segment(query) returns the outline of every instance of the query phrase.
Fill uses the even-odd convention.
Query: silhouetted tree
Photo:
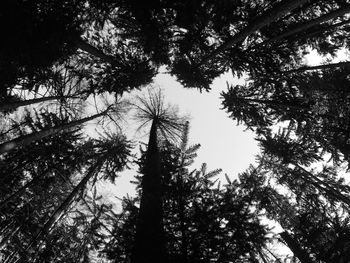
[[[162,262],[166,260],[166,253],[164,239],[163,214],[163,206],[162,201],[163,197],[161,183],[161,166],[160,155],[158,146],[159,142],[158,136],[161,135],[166,138],[170,136],[173,137],[179,136],[179,132],[181,131],[183,124],[181,123],[182,119],[177,116],[174,110],[164,105],[164,99],[160,91],[156,93],[149,92],[148,97],[138,97],[139,105],[135,105],[137,109],[137,113],[136,118],[142,122],[141,127],[150,122],[151,122],[151,127],[146,155],[146,160],[143,168],[142,191],[139,216],[136,232],[134,251],[132,257],[132,262],[138,263],[147,262],[154,260]]]

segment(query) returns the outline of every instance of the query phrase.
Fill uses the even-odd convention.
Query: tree
[[[52,127],[49,129],[44,130],[21,136],[6,142],[0,144],[0,154],[8,152],[18,147],[22,147],[29,144],[33,142],[54,134],[76,127],[85,123],[89,121],[100,117],[107,116],[112,110],[112,106],[109,106],[108,108],[101,112],[91,116],[65,123],[58,126]]]
[[[248,260],[254,261],[260,258],[258,251],[262,250],[266,241],[267,228],[260,223],[258,214],[252,211],[254,206],[249,200],[249,196],[240,191],[238,182],[230,182],[231,185],[222,189],[213,178],[220,173],[220,169],[208,171],[205,163],[199,170],[190,171],[189,167],[196,155],[199,145],[187,146],[187,141],[188,127],[184,132],[181,142],[176,145],[165,140],[160,144],[163,197],[165,239],[168,255],[168,262],[208,262],[214,260],[222,262],[229,262],[233,260],[239,262],[244,262]],[[140,201],[139,197],[133,198],[123,198],[123,210],[116,216],[111,241],[107,244],[105,252],[109,258],[122,262],[128,262],[131,256],[130,245],[137,234],[137,207],[136,203]],[[142,171],[147,164],[147,149],[141,156],[139,163]],[[141,195],[142,185],[138,180],[139,192]]]
[[[149,92],[148,98],[142,97],[138,97],[139,105],[135,105],[137,109],[137,113],[136,118],[142,122],[141,127],[151,122],[151,127],[147,149],[145,166],[143,167],[142,194],[140,204],[140,209],[138,223],[136,229],[136,233],[134,249],[132,257],[132,262],[138,263],[147,262],[154,260],[161,262],[165,261],[167,256],[166,253],[164,240],[162,192],[161,181],[162,179],[160,162],[158,134],[162,134],[165,138],[169,137],[177,137],[182,128],[181,118],[177,117],[174,110],[164,105],[164,99],[160,91],[156,93]]]
[[[293,130],[295,135],[318,144],[321,151],[331,153],[335,161],[340,161],[342,153],[346,161],[348,159],[347,132],[348,129],[347,118],[349,110],[347,102],[349,94],[348,89],[348,68],[344,67],[331,70],[330,69],[319,72],[304,73],[299,75],[282,75],[278,77],[268,77],[254,80],[245,86],[238,85],[229,88],[227,92],[222,93],[223,99],[223,105],[233,119],[262,134],[269,133],[273,126],[279,123],[284,123],[284,125],[289,125],[289,129]]]
[[[345,260],[348,256],[348,250],[342,244],[339,250],[334,248],[341,245],[343,233],[347,233],[348,223],[348,208],[343,206],[341,202],[335,200],[329,196],[320,194],[316,187],[303,180],[294,176],[290,178],[278,179],[278,190],[273,186],[271,182],[276,175],[276,169],[265,163],[264,158],[258,167],[252,167],[240,175],[241,188],[248,192],[259,211],[264,211],[267,218],[276,222],[282,227],[282,231],[275,237],[288,247],[301,262],[331,262]],[[285,185],[288,187],[281,190],[281,184]],[[290,180],[288,184],[284,182]]]

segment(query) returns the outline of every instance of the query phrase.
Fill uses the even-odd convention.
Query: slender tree
[[[137,110],[136,118],[142,121],[141,127],[150,122],[151,122],[151,127],[147,149],[145,167],[143,168],[142,193],[140,204],[140,208],[139,217],[136,229],[135,243],[132,258],[132,263],[138,263],[154,261],[162,262],[166,261],[167,253],[165,247],[163,217],[163,206],[162,181],[160,155],[158,146],[159,142],[159,135],[169,138],[170,137],[175,138],[180,135],[180,132],[183,126],[182,119],[178,117],[172,109],[164,105],[164,99],[160,91],[156,93],[149,92],[148,98],[142,97],[138,97],[139,105],[135,105]]]
[[[48,136],[56,134],[83,124],[91,120],[101,117],[105,116],[111,111],[110,107],[97,114],[67,123],[57,127],[53,127],[49,129],[30,134],[25,135],[14,139],[4,143],[0,144],[0,154],[8,152],[18,147],[22,147],[29,144],[33,142],[44,138]]]

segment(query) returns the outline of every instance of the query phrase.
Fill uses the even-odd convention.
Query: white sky
[[[231,84],[240,84],[244,83],[244,79],[237,79],[232,77],[232,74],[228,73],[215,80],[211,86],[211,91],[201,93],[196,89],[190,89],[182,87],[175,79],[168,74],[158,74],[154,80],[153,86],[161,88],[165,97],[166,102],[177,105],[181,114],[190,116],[190,121],[189,144],[195,144],[200,143],[201,147],[198,152],[198,156],[195,160],[193,167],[199,169],[202,163],[207,163],[209,171],[220,168],[223,170],[220,176],[223,180],[225,172],[232,179],[236,178],[238,174],[248,168],[249,164],[255,163],[255,156],[260,152],[254,134],[250,131],[245,130],[243,125],[237,126],[236,121],[229,118],[227,113],[221,109],[221,104],[220,93],[226,90],[226,80]],[[107,183],[102,183],[99,188],[103,193],[104,199],[109,199],[111,203],[115,203],[114,195],[120,198],[127,194],[131,195],[135,195],[134,186],[130,182],[137,171],[129,170],[120,174],[114,185]],[[148,130],[145,130],[141,133],[135,133],[135,125],[128,123],[130,128],[126,132],[129,138],[135,141],[140,141],[147,142],[148,138]],[[327,58],[322,58],[312,51],[305,57],[305,64],[310,65],[320,65]],[[333,61],[334,63],[344,59],[348,56],[341,50]]]
[[[212,170],[220,168],[223,170],[221,177],[223,178],[226,172],[230,178],[236,178],[238,174],[248,168],[249,164],[254,163],[256,155],[259,151],[257,143],[254,139],[254,134],[250,131],[244,131],[244,126],[238,126],[234,120],[230,119],[225,111],[221,109],[220,91],[226,90],[226,81],[232,84],[243,83],[244,80],[233,79],[232,74],[226,74],[215,80],[211,86],[212,91],[200,93],[198,89],[191,89],[183,88],[174,78],[167,74],[160,74],[155,78],[153,86],[158,87],[162,89],[166,102],[173,104],[178,106],[180,115],[190,116],[189,145],[200,143],[202,147],[197,151],[198,155],[192,168],[200,168],[201,164],[205,162],[208,166],[208,170]],[[104,192],[104,197],[109,199],[113,202],[113,196],[121,197],[127,194],[134,195],[134,186],[129,183],[133,178],[136,173],[135,171],[124,171],[116,181],[115,186],[110,186],[107,184],[103,184]],[[148,129],[140,133],[135,133],[132,127],[132,131],[127,132],[129,137],[136,141],[148,141]]]

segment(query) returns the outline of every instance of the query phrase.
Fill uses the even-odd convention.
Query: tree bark
[[[142,181],[142,193],[138,221],[136,231],[135,245],[132,254],[131,263],[167,262],[166,255],[164,234],[163,219],[162,194],[161,181],[160,156],[157,141],[157,120],[153,120],[151,129],[146,157],[145,171]]]
[[[88,43],[88,42],[79,37],[75,39],[75,41],[76,47],[92,55],[101,59],[102,60],[111,64],[114,64],[115,62],[115,58],[111,56],[106,54],[101,50]]]
[[[302,263],[314,263],[314,262],[309,256],[307,252],[302,248],[297,240],[291,235],[287,232],[286,231],[281,233],[280,234],[280,235],[283,240],[287,245],[293,253],[300,261]]]
[[[103,116],[109,111],[109,108],[104,111],[100,113],[78,120],[56,127],[51,128],[37,132],[22,136],[4,143],[0,144],[0,154],[2,154],[12,150],[18,147],[22,147],[28,145],[33,142],[58,133],[74,127],[85,123],[96,118]]]
[[[266,11],[266,12],[238,33],[229,40],[220,46],[215,50],[208,56],[201,61],[200,65],[206,64],[210,60],[216,56],[234,45],[239,42],[242,41],[251,34],[255,32],[265,26],[289,13],[291,11],[295,9],[309,1],[310,0],[286,0],[281,3],[271,10]]]
[[[26,106],[37,103],[44,102],[52,100],[58,100],[64,98],[73,98],[73,96],[47,96],[49,97],[36,98],[23,101],[19,101],[10,103],[4,104],[0,106],[0,112],[2,111],[13,110],[19,107]]]
[[[273,42],[275,42],[292,35],[299,33],[308,29],[312,27],[328,21],[332,19],[346,14],[350,12],[350,5],[344,7],[332,12],[315,19],[308,21],[297,27],[291,30],[274,37],[256,45],[252,48],[256,49],[263,45],[267,45]]]

